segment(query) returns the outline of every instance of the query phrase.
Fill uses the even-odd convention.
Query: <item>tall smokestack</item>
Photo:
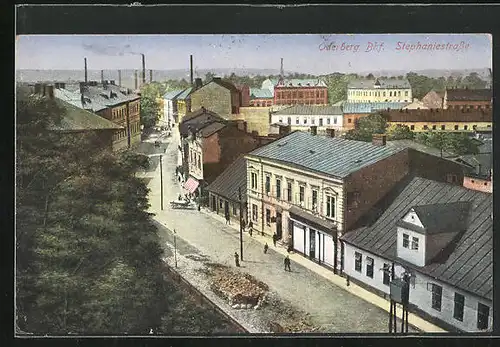
[[[142,83],[145,84],[146,82],[146,76],[145,59],[145,55],[143,54],[141,54],[142,58]]]
[[[118,84],[121,88],[121,70],[118,70]]]
[[[283,59],[284,58],[281,58],[281,62],[280,73],[280,77],[282,77],[283,79],[284,75],[283,60]]]
[[[101,70],[101,83],[104,83],[104,70]]]
[[[151,69],[149,70],[150,74],[150,83],[154,82],[153,81],[153,70]]]
[[[193,77],[193,55],[190,55],[190,83],[192,87],[193,85],[193,81],[194,83],[193,79],[194,75]]]
[[[87,65],[87,58],[84,58],[84,65],[85,79],[85,83],[89,82],[88,81]]]
[[[139,89],[138,88],[138,71],[136,70],[134,70],[135,84],[135,90]]]

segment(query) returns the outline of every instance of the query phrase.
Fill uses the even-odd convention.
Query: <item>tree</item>
[[[487,84],[487,81],[485,81],[481,78],[477,72],[472,72],[467,76],[463,79],[462,84],[463,87],[465,87],[473,89],[481,89],[486,88]]]
[[[386,132],[388,141],[389,140],[395,140],[412,139],[414,138],[414,134],[407,125],[394,124],[390,124],[387,128]]]
[[[49,125],[58,123],[64,114],[54,101],[19,92],[17,99],[17,132],[18,138],[16,204],[17,265],[16,302],[18,325],[24,331],[40,334],[93,333],[144,333],[160,324],[165,300],[162,293],[161,259],[162,250],[158,240],[157,229],[152,223],[148,212],[147,187],[135,174],[138,169],[147,165],[147,157],[129,152],[118,154],[98,147],[98,136],[85,133],[63,135],[49,130]]]
[[[463,133],[428,132],[421,132],[416,137],[416,141],[430,147],[440,149],[442,157],[444,151],[457,155],[475,154],[479,153],[478,144],[475,140],[470,138],[467,134]]]
[[[366,77],[366,79],[374,79],[375,78],[373,74],[371,73],[369,73]]]
[[[387,126],[387,121],[384,117],[379,114],[371,114],[371,115],[357,119],[355,123],[355,129],[350,130],[346,133],[345,138],[348,139],[369,142],[372,140],[372,134],[385,134]]]
[[[141,87],[141,103],[140,108],[141,124],[146,128],[151,128],[155,126],[159,119],[162,110],[160,106],[159,100],[165,93],[167,89],[166,85],[156,82],[146,84]]]

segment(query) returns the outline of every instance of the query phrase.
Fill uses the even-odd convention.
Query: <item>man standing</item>
[[[277,238],[277,234],[275,232],[272,237],[274,247],[276,247]]]
[[[234,253],[235,263],[236,267],[240,267],[239,256],[237,252]]]
[[[227,210],[225,214],[226,224],[229,224],[230,226],[230,216],[228,211]]]
[[[267,254],[268,249],[268,245],[269,244],[265,243],[264,248],[264,254]]]
[[[285,270],[285,271],[289,270],[287,271],[291,272],[290,261],[290,259],[288,255],[287,255],[284,260]]]
[[[248,231],[250,236],[252,236],[253,230],[253,224],[251,220],[248,225],[248,229],[249,227]]]

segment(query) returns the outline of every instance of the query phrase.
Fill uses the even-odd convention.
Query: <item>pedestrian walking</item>
[[[226,224],[229,224],[230,226],[230,217],[229,212],[226,212],[225,215]]]
[[[178,200],[181,201],[182,201],[182,196],[180,193],[178,196]]]
[[[274,247],[276,247],[277,238],[277,234],[275,232],[272,237]]]
[[[287,270],[291,272],[290,261],[290,259],[288,255],[287,255],[284,260],[285,271],[287,271]]]
[[[251,220],[248,225],[248,229],[249,227],[248,231],[250,236],[252,236],[253,230],[253,224]]]
[[[235,263],[236,267],[240,267],[239,256],[237,252],[234,253]]]
[[[268,245],[267,242],[264,246],[264,254],[267,254],[268,249]]]

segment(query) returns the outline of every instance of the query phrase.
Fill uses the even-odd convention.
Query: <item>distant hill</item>
[[[384,76],[388,76],[388,77],[405,75],[409,72],[413,72],[422,75],[433,78],[444,77],[446,78],[450,76],[455,77],[462,76],[466,76],[473,72],[478,73],[481,78],[485,79],[489,79],[489,72],[488,68],[480,68],[478,69],[456,69],[452,70],[442,69],[434,69],[412,70],[385,70],[373,71],[359,72],[358,75],[363,75],[365,76],[371,73],[376,77]]]

